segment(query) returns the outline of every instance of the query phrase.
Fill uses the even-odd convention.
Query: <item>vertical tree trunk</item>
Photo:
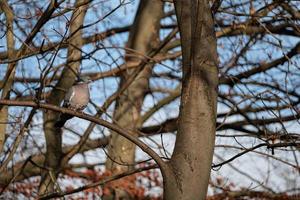
[[[127,47],[135,51],[127,51],[125,57],[127,63],[139,61],[145,58],[140,55],[147,55],[159,42],[159,35],[160,21],[163,14],[163,3],[159,0],[142,0],[140,4],[134,20],[133,25],[130,31]],[[145,95],[148,90],[149,78],[151,77],[153,64],[147,64],[142,70],[132,83],[117,100],[114,115],[114,119],[118,124],[126,129],[135,130],[140,126],[140,115]],[[106,168],[114,173],[120,173],[128,170],[134,168],[136,145],[116,133],[112,132],[111,139],[108,148],[108,153],[109,157],[106,162]],[[114,190],[115,197],[109,196],[104,197],[104,199],[108,199],[112,198],[117,199],[132,199],[125,191],[119,190]],[[121,75],[120,88],[125,84],[127,79],[136,71],[132,70],[128,70]]]
[[[6,36],[7,47],[8,59],[13,59],[14,57],[14,49],[15,43],[14,38],[13,25],[14,15],[12,10],[9,6],[6,0],[4,0],[0,2],[0,6],[1,10],[5,13],[6,19],[6,25],[7,29]],[[5,143],[5,137],[7,125],[8,115],[8,108],[7,106],[3,106],[0,110],[0,153],[2,152],[4,143]],[[15,75],[15,67],[13,67],[14,63],[9,63],[7,69],[13,68],[13,69],[7,81],[3,86],[1,95],[1,99],[7,98],[7,95],[9,95],[9,92],[13,84],[13,80]]]
[[[159,41],[159,35],[160,21],[163,14],[163,3],[159,0],[145,0],[141,1],[132,27],[130,31],[129,40],[127,44],[127,47],[135,51],[127,51],[126,56],[126,62],[138,61],[145,58],[140,55],[147,55],[148,52],[156,46]],[[117,101],[114,115],[114,119],[118,124],[126,129],[136,130],[140,125],[138,122],[140,117],[141,109],[145,95],[148,89],[148,82],[152,72],[153,64],[148,64],[140,73],[135,80],[122,94]],[[111,139],[108,148],[108,153],[109,157],[107,160],[106,165],[107,169],[113,171],[114,173],[118,173],[126,171],[130,168],[132,168],[135,160],[135,146],[134,144],[118,134],[112,132]],[[127,78],[135,71],[133,70],[128,70],[121,76],[120,88],[124,82],[125,83]],[[133,52],[138,52],[137,54]]]
[[[74,10],[70,22],[70,31],[69,35],[73,35],[69,40],[67,63],[71,63],[65,67],[63,71],[60,79],[56,86],[52,91],[47,101],[48,103],[56,105],[60,105],[62,101],[67,90],[71,87],[75,80],[78,75],[80,64],[81,57],[82,37],[82,32],[79,28],[83,25],[84,18],[89,4],[87,4]],[[39,195],[44,195],[44,194],[53,192],[57,189],[56,180],[60,167],[62,155],[62,139],[61,130],[54,126],[58,116],[57,112],[49,111],[44,112],[44,129],[47,148],[46,153],[45,161],[44,165],[47,169],[42,173],[42,177],[39,190]],[[90,0],[77,0],[75,4],[81,4]],[[77,60],[77,62],[73,62]]]
[[[204,200],[206,196],[209,179],[214,146],[217,99],[218,74],[217,63],[216,41],[214,29],[214,24],[208,0],[175,0],[175,5],[177,18],[181,36],[183,59],[183,78],[182,93],[177,135],[174,152],[169,163],[169,168],[164,175],[164,199],[171,200],[194,200],[199,199]]]

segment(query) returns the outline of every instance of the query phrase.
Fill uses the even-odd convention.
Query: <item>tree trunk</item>
[[[164,174],[164,199],[171,200],[194,200],[199,199],[204,200],[206,196],[212,161],[214,145],[216,116],[217,102],[218,71],[217,66],[217,59],[216,42],[213,19],[208,0],[176,0],[175,3],[176,12],[181,38],[183,58],[183,74],[182,93],[177,135],[174,152],[169,163],[169,169]]]
[[[0,5],[1,10],[5,13],[6,19],[6,28],[7,26],[6,39],[7,45],[8,59],[13,59],[14,57],[14,48],[15,44],[14,37],[13,26],[14,14],[7,1],[2,1],[1,0]],[[2,153],[3,148],[5,141],[5,137],[7,125],[8,115],[8,108],[7,106],[3,106],[0,110],[0,153]],[[1,99],[5,99],[8,98],[10,90],[13,84],[13,80],[15,75],[15,70],[14,63],[9,63],[7,69],[8,72],[12,67],[12,71],[8,78],[7,82],[3,85],[1,96]]]
[[[60,105],[64,97],[66,92],[73,84],[75,80],[78,75],[80,64],[81,56],[82,36],[82,32],[79,28],[83,25],[84,18],[88,7],[88,5],[84,5],[74,10],[70,22],[70,31],[69,35],[73,35],[69,40],[68,54],[67,63],[70,63],[64,69],[62,73],[61,78],[54,89],[52,91],[47,101],[48,103],[56,105]],[[51,111],[45,111],[44,114],[44,129],[47,148],[46,153],[45,161],[44,165],[47,169],[42,173],[42,177],[39,190],[39,195],[44,195],[47,193],[51,193],[58,189],[59,189],[56,180],[60,167],[62,155],[62,135],[60,128],[55,128],[54,125],[58,117],[58,113]],[[82,4],[83,2],[87,2],[90,0],[77,0],[76,4]],[[79,60],[75,63],[74,60]]]
[[[127,63],[143,60],[148,53],[158,45],[159,41],[159,35],[160,21],[163,14],[163,3],[159,0],[146,0],[141,1],[132,27],[130,31],[127,48],[134,50],[134,51],[127,50],[125,57]],[[152,73],[153,64],[147,64],[140,72],[133,82],[121,95],[117,100],[114,115],[114,119],[118,124],[126,129],[135,130],[141,126],[140,122],[141,110],[146,92],[148,91],[149,79]],[[112,131],[110,142],[108,146],[108,156],[106,163],[106,169],[111,171],[115,174],[124,172],[134,167],[136,145],[120,135]],[[130,195],[121,189],[115,189],[114,194],[115,195],[105,196],[104,199],[108,199],[112,198],[117,199],[131,199]],[[121,89],[131,75],[135,73],[135,70],[128,70],[122,74],[120,84]]]
[[[163,5],[162,1],[158,0],[153,1],[149,0],[145,0],[140,2],[133,26],[130,31],[129,40],[126,47],[135,51],[127,51],[125,58],[127,63],[134,61],[139,61],[145,58],[140,55],[145,55],[159,43],[159,36],[160,20],[163,14]],[[147,64],[129,87],[122,94],[117,101],[114,115],[114,119],[118,124],[126,129],[135,130],[142,124],[138,123],[145,95],[148,90],[148,82],[152,72],[153,64]],[[108,153],[109,157],[107,160],[106,165],[107,169],[113,171],[114,173],[118,173],[126,171],[134,166],[135,158],[135,144],[134,144],[118,134],[112,132],[111,139],[108,148]],[[124,84],[130,75],[134,73],[134,70],[127,70],[121,77],[120,87]]]

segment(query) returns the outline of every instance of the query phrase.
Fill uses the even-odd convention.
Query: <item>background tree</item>
[[[64,196],[68,198],[86,197],[123,198],[131,199],[162,198],[162,186],[168,199],[203,199],[206,192],[212,156],[215,125],[216,131],[215,149],[207,199],[252,199],[297,199],[299,194],[299,47],[299,6],[296,1],[247,0],[242,2],[227,0],[210,2],[205,0],[177,1],[90,1],[86,0],[68,1],[14,1],[2,0],[0,4],[0,65],[1,85],[0,138],[1,159],[0,174],[1,196],[9,199],[41,196],[45,198]],[[64,95],[79,75],[86,75],[92,78],[90,103],[84,114],[60,108]],[[79,117],[68,121],[62,130],[53,127],[59,112],[65,112]],[[158,165],[164,177],[164,186],[158,169]],[[217,77],[219,81],[218,98],[216,94]],[[218,48],[218,60],[215,52]]]

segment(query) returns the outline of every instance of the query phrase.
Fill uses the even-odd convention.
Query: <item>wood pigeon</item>
[[[83,78],[79,78],[79,79],[67,92],[64,99],[63,107],[71,109],[77,111],[83,111],[87,105],[90,99],[90,96],[88,84],[92,81],[87,77],[81,77]],[[71,119],[73,116],[68,114],[62,113],[61,113],[58,120],[55,124],[55,127],[59,127],[59,128],[63,127],[67,120]]]

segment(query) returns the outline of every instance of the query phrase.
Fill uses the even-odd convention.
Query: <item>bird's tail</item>
[[[58,128],[59,128],[63,127],[67,120],[71,119],[73,116],[68,114],[62,113],[64,114],[60,114],[59,118],[56,122],[54,126]]]

